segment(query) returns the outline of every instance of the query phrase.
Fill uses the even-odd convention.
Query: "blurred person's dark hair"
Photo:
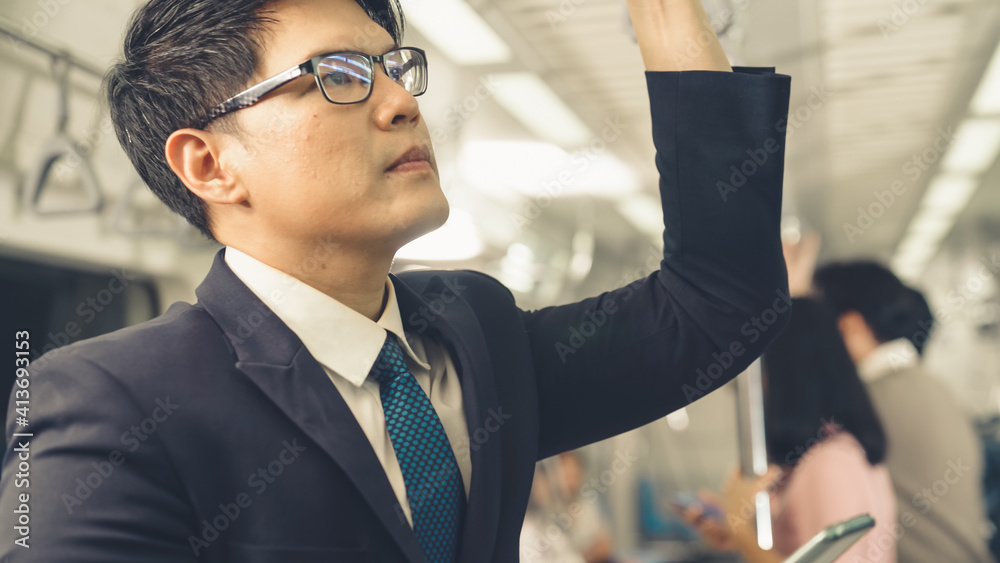
[[[853,310],[862,316],[879,342],[884,343],[900,338],[908,338],[921,356],[934,324],[933,314],[924,296],[918,291],[905,285],[887,268],[875,262],[860,261],[832,264],[819,268],[814,275],[814,284],[822,300],[829,304],[837,316]]]
[[[765,430],[768,453],[773,463],[789,466],[797,464],[805,450],[828,435],[828,424],[853,435],[864,449],[868,462],[874,465],[884,460],[887,446],[884,431],[865,388],[848,353],[836,324],[836,316],[829,306],[814,299],[798,298],[793,300],[792,315],[788,325],[763,354],[762,363],[765,380]]]
[[[203,201],[188,190],[167,164],[164,154],[166,138],[176,130],[193,126],[211,108],[247,88],[257,68],[263,39],[273,19],[265,8],[272,0],[151,0],[134,13],[127,27],[122,60],[111,67],[105,78],[105,93],[117,137],[139,175],[157,197],[209,238],[214,240]],[[399,44],[403,33],[402,13],[397,0],[355,0]],[[213,122],[207,127],[233,134],[240,133],[233,112]]]

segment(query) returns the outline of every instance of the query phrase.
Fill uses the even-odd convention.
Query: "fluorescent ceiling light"
[[[686,408],[682,408],[667,415],[666,418],[667,422],[671,429],[678,431],[684,431],[689,425],[690,420]]]
[[[922,233],[912,233],[908,234],[898,249],[897,254],[901,259],[905,259],[909,261],[921,261],[930,258],[936,251],[941,238],[940,233],[924,232]]]
[[[508,61],[511,55],[509,47],[481,17],[478,13],[463,0],[404,0],[404,11],[407,23],[412,25],[429,41],[455,63],[461,65],[471,65],[500,63]]]
[[[497,74],[493,75],[493,80],[496,85],[496,89],[493,95],[495,100],[538,137],[559,145],[573,147],[582,145],[591,139],[591,131],[546,83],[534,73],[519,72]]]
[[[802,238],[801,227],[801,222],[797,216],[793,215],[787,215],[782,217],[780,224],[780,236],[783,243],[794,245],[798,243]]]
[[[977,180],[972,177],[984,173],[993,166],[1000,151],[1000,118],[970,117],[960,126],[955,140],[942,162],[944,172],[963,173],[967,175],[944,175],[933,180],[924,196],[920,210],[909,226],[908,231],[891,262],[892,268],[901,278],[912,281],[920,275],[951,228],[958,213],[965,208],[978,186]],[[1000,44],[998,44],[980,82],[969,108],[971,115],[994,116],[1000,113]]]
[[[664,228],[664,220],[662,208],[659,200],[645,194],[636,194],[620,202],[617,206],[617,210],[639,231],[656,239],[661,238]]]
[[[572,240],[573,254],[567,272],[567,277],[574,281],[579,281],[584,279],[592,270],[595,247],[595,243],[593,234],[587,231],[579,230],[574,235]]]
[[[617,197],[633,193],[639,190],[640,183],[632,167],[608,152],[598,155],[585,151],[580,151],[571,155],[571,169],[573,173],[573,179],[570,184],[571,188],[575,185],[574,193],[587,194],[598,196]]]
[[[630,166],[608,152],[598,155],[588,152],[569,154],[555,144],[535,141],[473,141],[463,145],[458,160],[458,167],[463,183],[507,202],[516,203],[525,197],[534,198],[540,207],[547,207],[554,200],[564,196],[591,196],[615,198],[634,193],[640,189],[639,179]]]
[[[565,191],[557,182],[559,170],[569,161],[569,154],[554,144],[535,141],[474,141],[463,144],[458,159],[458,168],[464,182],[479,190],[509,202],[518,202],[524,197],[544,192],[547,187],[552,198],[564,195]]]
[[[927,200],[945,196],[935,196],[934,194],[947,194],[947,185],[960,186],[961,182],[946,178],[939,178],[932,184],[932,188],[925,197],[924,205],[911,222],[904,239],[897,248],[894,256],[891,261],[891,268],[900,277],[910,281],[915,281],[936,253],[941,243],[953,226],[956,212],[942,207],[930,207]]]
[[[923,265],[917,265],[901,264],[894,261],[890,265],[891,270],[903,281],[909,283],[917,282],[923,270]]]
[[[921,230],[915,231],[911,228],[897,250],[895,255],[891,261],[891,268],[901,277],[912,280],[920,274],[937,251],[940,242],[948,230]]]
[[[1000,43],[996,49],[979,85],[972,102],[972,111],[977,114],[984,115],[1000,114]]]
[[[516,291],[523,293],[529,293],[534,288],[535,282],[533,273],[534,269],[534,254],[531,248],[521,243],[514,242],[508,248],[507,253],[500,263],[501,269],[499,276],[504,285]]]
[[[966,207],[978,186],[978,181],[972,177],[961,175],[941,175],[932,180],[922,200],[922,209],[941,217],[953,217]]]
[[[448,220],[444,226],[413,241],[404,246],[397,252],[396,257],[402,259],[420,261],[457,261],[471,259],[481,254],[484,246],[477,230],[472,216],[465,212],[457,209],[452,209]]]
[[[909,234],[916,236],[939,236],[943,237],[951,228],[954,222],[954,216],[943,216],[925,208],[911,222],[908,231]]]
[[[975,175],[986,171],[992,166],[1000,152],[1000,118],[970,118],[963,122],[956,134],[956,138],[949,150],[942,164],[944,170],[950,172],[961,172]]]
[[[929,258],[929,257],[909,258],[908,257],[894,258],[890,263],[890,269],[900,278],[908,282],[913,282],[919,279],[920,275],[926,267]]]

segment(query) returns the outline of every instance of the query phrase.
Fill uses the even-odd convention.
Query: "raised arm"
[[[711,33],[697,0],[651,1],[631,0],[630,5],[647,68],[713,69],[717,71],[646,72],[665,224],[663,259],[647,278],[578,303],[524,313],[537,379],[541,425],[539,459],[608,437],[655,420],[699,398],[736,376],[760,353],[786,322],[791,307],[779,235],[784,149],[783,121],[788,112],[789,78],[765,69],[734,69],[738,72],[717,72],[729,69],[714,37],[703,50],[672,55],[685,45],[705,43],[702,33]]]
[[[731,67],[700,0],[628,0],[627,4],[645,66],[647,71],[677,71],[700,70],[731,71]]]

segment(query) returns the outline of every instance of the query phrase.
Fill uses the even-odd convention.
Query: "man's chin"
[[[411,225],[407,242],[409,242],[436,230],[444,225],[450,214],[450,207],[447,201],[442,194],[440,204],[427,208]]]

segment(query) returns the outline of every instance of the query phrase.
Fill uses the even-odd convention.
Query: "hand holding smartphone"
[[[671,504],[672,509],[683,517],[686,523],[697,529],[699,534],[708,546],[714,549],[722,551],[732,551],[735,547],[725,517],[725,513],[709,495],[704,498],[699,498],[689,493],[680,493]]]
[[[692,494],[688,493],[679,493],[675,499],[671,503],[671,507],[674,511],[683,516],[690,513],[691,509],[696,509],[700,515],[699,519],[704,518],[711,518],[720,522],[724,522],[724,515],[721,509],[716,505],[702,501]]]

